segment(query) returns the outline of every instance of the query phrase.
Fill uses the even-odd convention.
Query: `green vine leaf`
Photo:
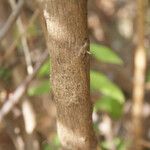
[[[109,48],[105,46],[92,43],[91,45],[90,43],[90,50],[93,55],[96,59],[105,63],[109,63],[121,65],[123,64],[123,60],[114,52]]]
[[[90,76],[91,80],[90,81],[91,85],[91,89],[97,90],[98,91],[105,95],[115,99],[119,101],[118,102],[122,103],[120,104],[124,103],[124,99],[125,99],[124,95],[121,89],[115,84],[107,78],[108,77],[103,74],[99,72],[93,71],[90,72]]]

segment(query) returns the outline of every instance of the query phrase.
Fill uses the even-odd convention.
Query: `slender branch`
[[[34,13],[29,21],[29,24],[28,25],[22,34],[19,35],[11,45],[6,52],[1,61],[3,62],[5,60],[10,56],[11,56],[11,55],[15,49],[19,40],[22,36],[26,35],[29,28],[33,23],[37,17],[39,13],[39,12],[38,8]]]
[[[17,104],[20,100],[22,96],[23,96],[26,91],[28,86],[35,76],[42,65],[46,60],[48,57],[48,51],[46,50],[39,61],[35,66],[35,69],[34,69],[32,74],[28,75],[26,78],[17,88],[12,94],[10,94],[8,98],[0,110],[0,123],[6,114],[7,115],[10,111],[11,111],[15,104]]]
[[[14,128],[18,128],[20,131],[20,128],[13,125],[11,121],[7,119],[4,119],[4,122],[7,134],[8,134],[12,141],[14,145],[16,150],[25,150],[25,142],[24,144],[23,138],[20,134],[15,132]]]
[[[23,51],[24,53],[27,66],[27,70],[28,74],[30,74],[34,71],[33,70],[32,64],[31,57],[27,41],[26,35],[23,34],[25,31],[25,29],[21,19],[21,17],[18,17],[17,21],[16,21],[18,28],[18,29],[21,35],[22,34],[24,35],[21,36],[21,40]],[[15,0],[9,0],[9,2],[11,6],[12,9],[14,10],[16,6],[16,4]]]
[[[11,28],[12,26],[15,22],[18,17],[19,16],[24,4],[24,0],[19,0],[19,1],[16,7],[9,17],[6,23],[5,23],[0,31],[0,41],[2,41],[7,34]]]
[[[142,150],[142,146],[140,144],[140,140],[142,137],[142,112],[144,97],[145,83],[145,79],[146,61],[146,54],[144,46],[144,8],[145,4],[143,0],[137,0],[137,37],[138,41],[137,48],[135,52],[134,63],[135,71],[134,69],[133,86],[133,108],[132,112],[133,122],[133,133],[134,149],[138,150]]]

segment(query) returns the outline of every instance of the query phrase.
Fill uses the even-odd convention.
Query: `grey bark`
[[[77,150],[96,150],[96,142],[93,129],[92,122],[92,104],[90,100],[89,70],[90,62],[88,53],[89,47],[88,33],[87,24],[87,0],[42,0],[43,11],[46,22],[47,31],[48,35],[48,43],[50,52],[52,69],[51,72],[51,78],[52,88],[56,105],[57,111],[57,129],[60,140],[62,145],[64,149]]]

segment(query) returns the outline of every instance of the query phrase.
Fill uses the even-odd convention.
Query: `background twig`
[[[20,34],[23,34],[22,36],[21,37],[21,41],[23,50],[25,57],[27,67],[27,71],[29,75],[30,74],[34,71],[33,70],[32,64],[31,57],[27,41],[26,35],[24,34],[23,33],[25,32],[25,29],[21,19],[21,17],[18,17],[17,21],[16,22],[18,29]],[[9,0],[9,2],[13,10],[15,9],[16,5],[16,4],[15,0]]]
[[[26,35],[28,30],[35,20],[39,14],[39,10],[37,9],[34,13],[29,21],[29,23],[24,31],[24,32],[19,35],[18,36],[10,46],[3,57],[2,58],[1,62],[2,62],[8,58],[10,55],[11,57],[11,55],[15,49],[17,45],[17,44],[19,41],[19,40],[21,37]]]
[[[4,117],[6,115],[10,112],[14,105],[19,102],[20,98],[23,96],[26,91],[27,88],[29,84],[35,76],[38,71],[42,65],[48,57],[48,54],[47,49],[41,57],[41,61],[40,59],[38,63],[37,61],[37,63],[34,70],[32,74],[28,75],[25,80],[21,83],[13,93],[9,95],[9,97],[4,104],[0,110],[0,120],[1,122]]]
[[[7,21],[3,26],[3,27],[0,31],[0,40],[1,42],[9,31],[12,26],[15,22],[18,17],[19,16],[24,4],[24,0],[19,0],[19,1],[16,7],[12,13],[11,14]]]
[[[144,9],[144,2],[146,1],[141,0],[137,0],[137,40],[138,43],[137,48],[135,52],[134,63],[134,68],[133,87],[133,109],[132,113],[133,121],[133,137],[134,145],[135,145],[134,149],[138,150],[142,150],[142,148],[140,144],[140,140],[142,137],[142,113],[144,97],[145,83],[145,79],[146,61],[146,54],[144,44],[144,14],[145,16]]]

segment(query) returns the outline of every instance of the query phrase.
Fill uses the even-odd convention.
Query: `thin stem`
[[[19,18],[18,16],[17,23],[16,21],[18,28],[18,29],[21,35],[22,34],[24,35],[21,36],[21,40],[23,51],[24,53],[27,66],[27,70],[28,74],[31,74],[33,71],[32,62],[30,53],[27,41],[26,35],[23,34],[25,31],[25,29],[20,16]],[[15,9],[16,5],[15,0],[9,0],[9,2],[13,10]]]
[[[5,23],[0,31],[0,41],[2,41],[5,37],[11,28],[12,26],[15,22],[18,17],[19,16],[24,4],[24,0],[19,0],[19,1],[17,5],[14,10],[9,17],[6,23]]]
[[[135,52],[134,63],[134,67],[133,86],[133,108],[132,112],[133,122],[133,139],[135,147],[136,150],[142,150],[142,146],[140,146],[140,140],[142,137],[142,112],[144,99],[145,83],[145,79],[146,61],[146,54],[144,46],[144,1],[142,0],[137,0],[137,42],[138,42],[136,51]]]
[[[20,101],[21,97],[23,96],[26,91],[28,86],[35,76],[42,65],[46,60],[48,57],[48,52],[47,49],[41,57],[39,61],[35,66],[35,69],[34,69],[32,74],[28,75],[24,81],[18,86],[14,92],[10,94],[8,98],[1,108],[0,111],[0,123],[4,117],[10,112],[15,105],[16,104]]]
[[[34,13],[29,21],[29,24],[28,25],[22,34],[19,35],[10,46],[3,57],[2,61],[1,59],[2,62],[8,58],[10,55],[11,57],[11,55],[15,49],[19,40],[21,37],[26,35],[29,28],[33,23],[37,17],[39,13],[39,12],[38,8]]]

